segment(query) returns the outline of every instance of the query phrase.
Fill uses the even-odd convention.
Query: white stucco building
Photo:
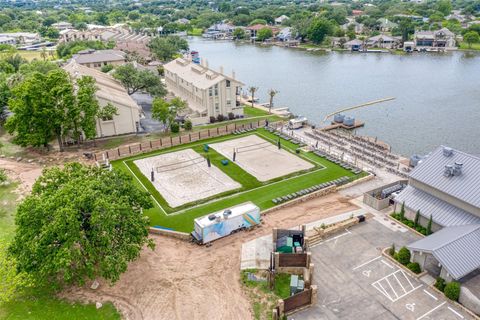
[[[109,103],[116,107],[118,114],[109,119],[97,119],[97,137],[104,137],[124,134],[135,133],[138,131],[142,109],[128,94],[126,90],[121,83],[116,80],[111,76],[98,70],[81,65],[72,60],[70,63],[63,67],[71,76],[74,80],[84,76],[92,76],[96,81],[96,85],[98,89],[96,93],[96,97],[101,107],[105,106]]]
[[[240,90],[243,83],[235,79],[234,75],[230,76],[225,75],[222,69],[218,72],[201,65],[193,63],[190,59],[178,58],[164,65],[165,74],[165,80],[168,91],[172,92],[176,96],[188,102],[188,107],[194,112],[190,117],[195,124],[208,123],[211,116],[216,118],[220,115],[227,117],[230,113],[235,116],[239,116],[243,115],[243,106],[239,103],[240,94]]]

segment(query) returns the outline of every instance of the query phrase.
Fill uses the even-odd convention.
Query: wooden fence
[[[281,267],[308,267],[307,262],[307,254],[305,253],[296,253],[298,254],[292,253],[288,253],[282,254],[283,253],[279,254],[279,261],[278,266]]]
[[[265,119],[242,124],[232,123],[222,126],[188,133],[182,132],[181,135],[172,137],[172,136],[160,138],[161,139],[147,141],[126,146],[121,146],[117,148],[95,153],[93,156],[95,161],[107,159],[111,161],[139,154],[153,151],[202,140],[227,135],[233,133],[234,131],[246,129],[259,128],[265,126]]]
[[[283,300],[284,302],[284,313],[287,313],[297,309],[311,304],[312,300],[312,287],[294,295]]]

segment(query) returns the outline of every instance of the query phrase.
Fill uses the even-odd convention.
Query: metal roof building
[[[409,250],[432,254],[453,279],[458,280],[462,278],[480,267],[480,223],[470,225],[447,227],[427,237],[408,245]]]

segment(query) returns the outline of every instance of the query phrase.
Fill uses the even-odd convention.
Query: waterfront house
[[[252,39],[256,39],[258,31],[264,28],[268,28],[272,30],[273,36],[275,36],[279,31],[280,30],[276,27],[270,26],[269,25],[255,24],[256,25],[249,26],[245,28],[247,35]]]
[[[104,66],[109,65],[113,65],[113,66],[125,64],[127,62],[126,53],[122,51],[118,50],[101,50],[87,49],[83,50],[72,56],[72,60],[81,65],[92,68],[100,69]]]
[[[279,33],[275,36],[276,40],[283,42],[287,42],[295,39],[294,38],[292,35],[292,28],[290,27],[286,27],[282,29],[281,29]]]
[[[285,15],[282,15],[276,18],[275,19],[275,25],[280,25],[287,21],[288,19],[289,21],[289,17]]]
[[[60,22],[52,24],[52,27],[58,30],[59,31],[70,29],[73,29],[73,25],[71,23],[67,22]]]
[[[381,18],[377,20],[379,23],[379,31],[384,32],[389,32],[393,30],[391,29],[398,27],[398,24],[393,22],[390,20],[386,18]]]
[[[395,48],[400,45],[401,41],[399,38],[390,36],[383,34],[375,36],[374,36],[367,39],[366,44],[367,47],[376,48],[394,49]]]
[[[128,94],[122,84],[111,76],[98,70],[81,65],[72,60],[70,63],[63,67],[70,75],[74,81],[83,76],[89,76],[95,78],[97,90],[95,94],[100,106],[103,107],[109,103],[117,108],[117,114],[110,118],[98,119],[96,124],[97,130],[97,137],[104,137],[138,132],[142,110],[132,98]]]
[[[0,44],[15,45],[16,43],[16,42],[15,38],[8,36],[6,36],[0,35]]]
[[[183,100],[187,101],[189,109],[193,112],[190,116],[194,124],[210,123],[210,117],[216,118],[220,115],[227,117],[230,115],[237,116],[243,116],[243,107],[240,103],[240,93],[243,83],[235,79],[234,75],[228,76],[223,73],[223,68],[218,72],[208,68],[208,64],[195,64],[190,59],[178,58],[164,65],[164,73],[167,90]]]
[[[403,50],[406,52],[413,52],[415,48],[415,43],[412,41],[405,41],[403,45]]]
[[[348,22],[342,25],[341,24],[341,29],[345,31],[347,31],[351,25],[352,27],[353,25],[353,31],[354,29],[355,34],[361,34],[364,30],[364,24],[359,23],[355,21],[355,20],[351,18],[347,18]]]
[[[202,36],[206,38],[215,39],[224,39],[232,37],[234,31],[236,27],[234,25],[227,23],[219,23],[211,26],[210,26]]]
[[[442,29],[434,31],[417,31],[414,35],[415,49],[420,51],[424,50],[428,51],[433,50],[435,51],[452,50],[456,49],[455,34],[446,28],[442,28]]]
[[[475,254],[475,250],[480,250],[480,190],[479,186],[480,176],[480,158],[445,146],[440,146],[419,162],[409,175],[408,185],[400,194],[395,197],[395,211],[399,212],[404,203],[406,219],[414,220],[418,210],[419,214],[419,224],[426,227],[431,217],[432,221],[432,230],[434,234],[408,246],[414,254],[414,260],[422,265],[438,266],[440,262],[441,269],[432,270],[448,280],[460,279],[472,271],[480,267],[480,253]],[[441,248],[455,248],[456,253],[447,257],[442,254]],[[472,239],[472,231],[477,242],[473,249],[469,244]],[[469,265],[460,271],[455,265],[460,264]],[[435,257],[435,263],[430,264],[427,260]]]
[[[352,51],[363,51],[364,49],[364,42],[358,39],[354,39],[347,42],[343,45],[344,48],[349,50]]]

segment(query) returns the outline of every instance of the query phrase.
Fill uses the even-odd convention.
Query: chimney
[[[458,176],[462,174],[462,170],[463,164],[464,163],[456,162],[454,164],[453,170],[453,174],[456,176]]]

